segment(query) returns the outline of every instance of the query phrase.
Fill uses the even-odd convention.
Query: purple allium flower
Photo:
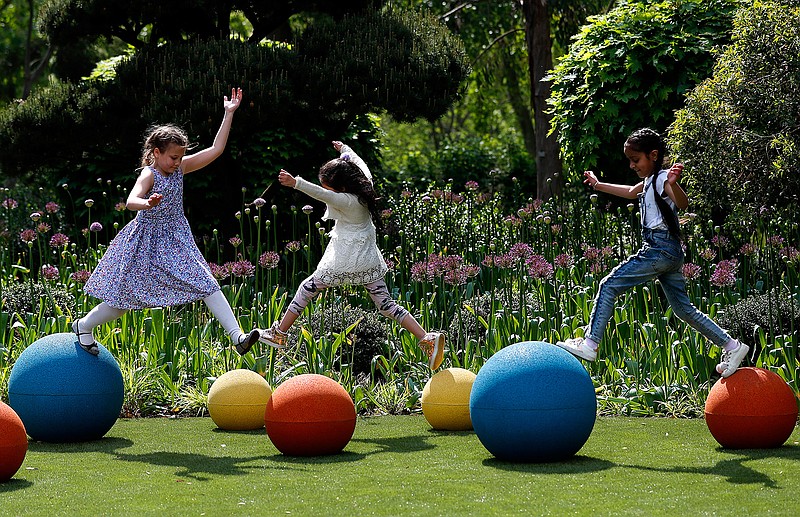
[[[543,256],[536,254],[532,254],[526,261],[526,265],[530,276],[537,279],[548,279],[552,277],[554,271],[553,267]]]
[[[716,251],[710,248],[706,248],[700,252],[701,259],[702,258],[707,261],[711,261],[715,259],[716,257]]]
[[[556,256],[554,260],[554,263],[557,268],[566,269],[570,268],[574,264],[574,260],[572,256],[565,253],[563,253]]]
[[[380,214],[381,218],[385,220],[390,218],[392,216],[393,212],[391,209],[383,209]]]
[[[490,268],[494,266],[494,255],[490,254],[487,254],[484,258],[482,262],[482,265]]]
[[[59,271],[57,267],[50,265],[43,265],[41,272],[42,276],[47,280],[51,281],[57,279],[59,276]]]
[[[688,280],[694,280],[700,277],[701,270],[701,266],[691,263],[684,263],[682,270],[683,276]]]
[[[242,259],[234,262],[228,263],[231,274],[235,277],[243,278],[244,277],[249,277],[254,275],[256,268],[250,261]]]
[[[234,236],[229,239],[229,243],[235,247],[233,248],[238,248],[242,243],[242,239],[238,236]]]
[[[52,214],[58,212],[60,208],[60,206],[56,203],[52,201],[46,203],[45,207],[45,211]]]
[[[800,251],[792,246],[787,246],[780,251],[780,255],[786,262],[793,263],[800,261]]]
[[[511,248],[508,253],[514,258],[519,261],[525,261],[534,255],[533,248],[529,245],[525,243],[515,243]]]
[[[18,202],[15,200],[11,198],[6,198],[1,204],[0,202],[0,206],[5,209],[14,209],[18,207]]]
[[[767,240],[767,244],[769,245],[777,248],[783,245],[784,241],[784,238],[778,235],[774,235],[776,236],[769,237]]]
[[[114,209],[118,212],[123,212],[126,208],[127,207],[125,202],[121,201],[120,201],[116,203]]]
[[[515,258],[509,253],[503,253],[505,254],[496,255],[494,258],[494,263],[498,268],[505,269],[513,268],[516,262]]]
[[[49,243],[50,247],[55,248],[66,247],[69,243],[69,237],[62,233],[55,233],[51,238]]]
[[[711,240],[712,244],[719,248],[727,248],[730,244],[730,240],[726,237],[720,234],[716,234]]]
[[[301,249],[302,245],[299,241],[289,241],[285,246],[286,251],[292,252],[293,253],[298,251]]]
[[[215,263],[209,263],[209,267],[214,278],[219,281],[224,280],[230,276],[230,272],[229,268],[225,266],[221,266]]]
[[[418,282],[422,282],[426,281],[427,277],[427,268],[425,262],[415,262],[411,267],[411,277],[412,281]]]
[[[585,246],[583,256],[588,262],[597,262],[600,258],[601,254],[601,250],[592,246]]]
[[[390,259],[385,259],[386,265],[387,265],[387,269],[390,270],[390,271],[395,269],[395,265],[396,265],[394,261]]]
[[[551,233],[554,235],[559,235],[562,231],[562,225],[558,224],[552,224],[551,227]]]
[[[736,273],[738,266],[738,262],[735,258],[728,260],[721,260],[716,266],[714,271],[711,276],[710,281],[713,285],[721,287],[734,285],[736,281]]]
[[[741,246],[741,247],[739,251],[740,254],[747,256],[751,256],[755,254],[757,250],[757,248],[754,244],[750,243],[746,243]]]
[[[89,225],[89,230],[92,232],[97,232],[102,231],[103,227],[101,223],[97,222],[92,222],[90,226]]]
[[[413,197],[414,195],[415,194],[408,190],[403,190],[401,193],[401,198],[404,199],[408,199]]]
[[[266,205],[266,201],[262,198],[258,197],[260,198],[256,198],[253,202],[253,205],[257,207],[257,208],[261,208]]]
[[[39,222],[41,223],[37,224],[36,230],[40,233],[44,234],[50,231],[51,227],[50,225],[44,222]]]
[[[32,243],[37,237],[37,233],[32,229],[26,229],[21,231],[19,235],[22,242],[28,243]]]
[[[259,258],[259,264],[262,268],[269,269],[274,269],[279,265],[280,256],[277,252],[273,251],[265,251]]]
[[[78,270],[70,275],[71,280],[77,283],[82,284],[86,283],[90,277],[90,272],[86,270]]]
[[[453,285],[453,286],[466,284],[467,280],[467,276],[462,268],[449,270],[444,274],[444,282],[449,285]]]
[[[478,182],[472,180],[465,182],[465,188],[470,191],[474,191],[478,190],[479,186]]]
[[[307,204],[302,207],[302,209],[303,213],[307,215],[311,214],[313,211],[313,206]]]

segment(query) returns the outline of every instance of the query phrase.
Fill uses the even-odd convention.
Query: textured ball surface
[[[28,439],[23,422],[12,408],[6,404],[0,401],[0,482],[6,481],[12,478],[22,464],[26,455],[28,447]]]
[[[705,405],[705,419],[710,432],[719,444],[726,448],[738,449],[747,448],[772,448],[781,446],[789,437],[794,429],[798,415],[798,409],[796,397],[789,385],[776,373],[760,368],[746,367],[739,369],[728,378],[720,378],[711,389]]]
[[[251,430],[263,428],[266,405],[272,393],[271,388],[266,380],[256,372],[245,369],[237,369],[226,372],[214,381],[208,393],[208,410],[213,421],[219,428],[227,430]]]
[[[474,429],[482,444],[497,458],[508,461],[531,462],[555,461],[573,456],[588,440],[596,419],[596,398],[593,384],[588,373],[578,360],[565,350],[545,342],[523,342],[506,347],[492,356],[477,373],[470,399],[470,412]]]
[[[303,374],[290,379],[276,388],[267,404],[264,417],[266,432],[275,447],[284,454],[294,456],[313,456],[339,453],[348,444],[354,432],[356,423],[356,413],[354,403],[345,389],[335,381],[325,376],[314,374]]]
[[[80,348],[77,337],[71,333],[59,333],[46,336],[34,342],[21,353],[11,371],[8,388],[9,405],[16,411],[22,421],[29,436],[35,440],[50,442],[77,442],[102,438],[115,423],[122,407],[124,396],[123,380],[119,366],[110,352],[101,345],[99,356],[93,356]]]
[[[421,404],[424,417],[433,428],[440,430],[461,431],[473,429],[469,409],[470,395],[476,374],[468,370],[460,368],[449,368],[438,372],[429,379],[424,388],[421,399]]]

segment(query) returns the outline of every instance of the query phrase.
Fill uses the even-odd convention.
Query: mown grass
[[[229,432],[218,430],[209,418],[151,419],[120,420],[101,441],[78,444],[51,444],[32,442],[22,468],[12,480],[0,485],[0,514],[9,515],[506,515],[511,514],[554,515],[797,515],[796,481],[800,478],[800,432],[797,428],[784,447],[768,450],[724,450],[714,441],[702,419],[600,418],[585,446],[569,461],[543,464],[517,464],[495,460],[472,432],[440,432],[432,430],[421,415],[360,418],[353,438],[341,455],[312,458],[285,457],[276,450],[263,431]]]

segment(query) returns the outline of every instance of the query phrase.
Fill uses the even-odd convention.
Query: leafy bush
[[[588,18],[589,22],[575,38],[567,54],[562,57],[551,75],[552,83],[553,126],[557,130],[562,151],[567,180],[576,180],[584,169],[596,169],[609,181],[620,182],[628,174],[622,151],[624,140],[635,129],[646,126],[663,131],[673,118],[673,112],[683,104],[683,94],[710,74],[713,66],[712,49],[730,41],[734,10],[743,3],[739,0],[666,0],[657,2],[624,0],[607,14]]]
[[[800,330],[800,302],[794,299],[787,289],[775,288],[764,294],[750,296],[726,308],[719,318],[719,324],[730,331],[734,336],[747,342],[752,342],[758,329],[763,329],[772,335],[784,335]]]
[[[307,324],[312,334],[325,336],[329,338],[341,333],[358,321],[361,320],[350,335],[353,341],[352,348],[348,346],[343,351],[343,362],[349,362],[352,352],[352,370],[354,374],[370,374],[372,359],[377,355],[384,354],[389,337],[386,319],[374,311],[369,311],[344,303],[336,302],[325,305],[324,309],[312,312],[307,319]],[[293,332],[299,331],[299,324],[292,327]]]
[[[800,172],[796,159],[800,151],[800,53],[800,7],[794,2],[777,0],[756,3],[740,12],[735,21],[734,41],[719,57],[712,76],[691,92],[670,131],[670,139],[675,150],[687,164],[685,185],[693,193],[693,210],[719,224],[728,223],[748,233],[763,207],[772,207],[790,220],[796,218],[790,213],[800,197]]]
[[[11,314],[16,313],[39,313],[41,308],[43,317],[54,317],[60,313],[75,312],[75,296],[62,287],[38,282],[14,282],[4,286],[2,297],[3,310]]]

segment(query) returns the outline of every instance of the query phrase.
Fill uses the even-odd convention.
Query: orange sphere
[[[313,456],[339,453],[348,444],[354,432],[356,423],[356,413],[354,404],[348,393],[339,383],[325,376],[314,374],[304,374],[289,379],[274,390],[265,410],[265,421],[266,433],[276,448],[284,454],[294,456]]]
[[[772,448],[781,446],[789,437],[794,429],[798,414],[797,400],[793,391],[783,379],[775,373],[761,368],[744,367],[729,377],[720,379],[712,388],[705,404],[705,417],[707,425],[712,435],[721,446],[736,449],[751,448]]]
[[[18,470],[22,464],[26,455],[28,447],[28,440],[24,424],[16,413],[11,407],[0,401],[0,482],[10,480]]]

